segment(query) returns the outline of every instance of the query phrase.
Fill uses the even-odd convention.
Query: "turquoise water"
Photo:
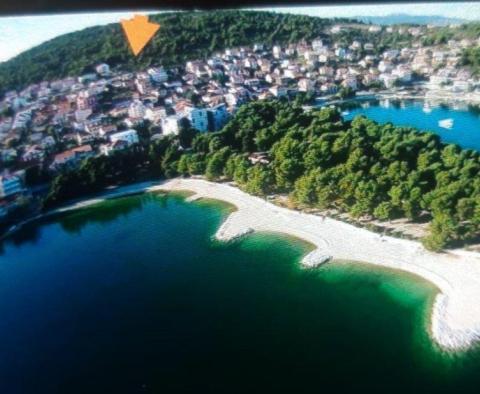
[[[380,123],[386,123],[390,122],[399,126],[409,126],[417,128],[421,130],[434,132],[439,135],[444,142],[457,144],[464,148],[471,149],[480,150],[480,115],[479,111],[465,105],[461,107],[457,108],[447,106],[433,105],[430,106],[431,112],[424,112],[424,103],[420,101],[408,100],[403,101],[379,100],[356,103],[352,108],[345,108],[349,113],[344,116],[347,121],[360,114]],[[453,124],[451,129],[446,129],[438,125],[440,120],[453,119]]]
[[[433,344],[428,335],[428,314],[437,289],[415,276],[359,264],[336,262],[315,270],[301,269],[299,259],[311,249],[309,245],[289,237],[269,234],[254,234],[237,243],[223,244],[211,240],[215,230],[229,212],[229,206],[206,201],[187,203],[180,197],[149,194],[112,200],[29,226],[4,243],[0,258],[0,393],[191,393],[305,392],[478,393],[480,360],[478,351],[452,355],[444,353]]]

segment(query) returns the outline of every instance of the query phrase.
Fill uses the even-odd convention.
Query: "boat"
[[[447,129],[451,129],[453,126],[454,120],[451,118],[447,118],[449,119],[444,119],[439,121],[438,123],[439,127],[441,127]]]
[[[351,113],[348,111],[342,111],[341,114],[343,116],[347,116]]]
[[[361,107],[364,109],[366,109],[370,108],[370,103],[368,102],[364,102],[366,103],[361,103]]]
[[[422,111],[425,113],[431,113],[432,111],[431,107],[429,105],[425,104],[423,107]]]
[[[390,101],[387,97],[387,99],[381,100],[379,103],[381,107],[386,108],[390,108]]]

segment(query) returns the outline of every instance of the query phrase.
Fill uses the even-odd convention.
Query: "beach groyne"
[[[157,188],[167,191],[182,190],[193,191],[198,198],[215,199],[225,201],[237,207],[236,211],[232,212],[217,231],[216,238],[223,241],[236,239],[254,231],[284,233],[304,240],[314,245],[319,254],[331,256],[335,259],[361,262],[416,274],[434,284],[438,289],[430,319],[431,336],[443,348],[449,350],[461,350],[469,347],[480,339],[480,293],[480,254],[461,250],[455,250],[444,253],[436,253],[428,251],[418,242],[385,236],[336,220],[282,208],[260,198],[252,196],[230,185],[215,183],[197,179],[175,179],[166,182]]]

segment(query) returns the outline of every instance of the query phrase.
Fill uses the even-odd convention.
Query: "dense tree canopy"
[[[480,47],[476,47],[466,48],[462,53],[461,63],[464,65],[469,66],[474,74],[476,75],[480,74]]]
[[[455,145],[443,144],[437,135],[418,131],[407,127],[396,127],[391,124],[381,125],[360,116],[349,122],[343,121],[337,110],[328,108],[306,113],[297,107],[276,101],[251,103],[243,107],[221,132],[198,136],[192,152],[186,152],[183,156],[204,160],[208,178],[219,179],[220,167],[223,166],[223,178],[233,180],[250,193],[262,195],[274,192],[290,192],[293,200],[299,205],[336,208],[357,217],[366,216],[383,220],[404,217],[414,220],[431,220],[430,235],[423,240],[428,247],[435,249],[474,239],[480,228],[480,181],[477,176],[480,170],[480,154],[471,150],[463,150]],[[253,164],[246,158],[254,151],[267,151],[270,158],[269,164]]]
[[[148,154],[142,150],[131,156],[88,159],[77,172],[60,175],[55,181],[48,201],[53,204],[72,197],[80,190],[96,190],[113,181],[128,181],[134,179],[139,167],[147,168],[155,174],[168,176],[204,174],[210,180],[232,180],[249,193],[263,195],[277,192],[288,193],[297,205],[324,208],[335,208],[356,217],[369,217],[383,220],[404,217],[414,220],[430,220],[430,233],[423,241],[427,247],[435,250],[476,239],[480,229],[480,154],[471,150],[463,150],[455,145],[442,143],[437,135],[406,127],[396,127],[391,124],[380,125],[360,115],[350,122],[343,121],[337,109],[328,108],[306,112],[299,107],[279,101],[258,101],[244,105],[221,131],[213,133],[197,133],[188,149],[182,148],[178,136],[164,138],[152,145]],[[267,161],[252,163],[248,156],[260,151],[268,157]]]

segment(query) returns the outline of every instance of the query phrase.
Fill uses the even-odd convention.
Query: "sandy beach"
[[[437,253],[429,252],[418,242],[383,236],[334,219],[326,218],[278,207],[260,198],[251,196],[235,187],[225,184],[214,183],[198,179],[172,179],[161,185],[149,187],[147,191],[161,190],[170,191],[187,190],[195,193],[198,198],[207,198],[225,201],[236,206],[237,210],[229,215],[216,234],[217,239],[227,241],[255,231],[285,233],[307,241],[318,248],[311,253],[318,255],[330,255],[335,259],[363,262],[405,271],[415,274],[435,284],[439,290],[431,316],[431,336],[443,348],[449,350],[460,350],[468,348],[480,338],[480,254],[461,250],[454,250],[447,253]],[[306,255],[305,260],[314,257]]]

